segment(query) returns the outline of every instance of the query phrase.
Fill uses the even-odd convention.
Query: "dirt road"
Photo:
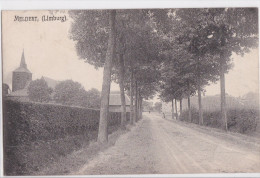
[[[260,172],[260,148],[258,143],[249,139],[245,139],[245,136],[233,135],[226,133],[216,132],[210,129],[204,129],[198,126],[193,125],[191,126],[180,122],[163,119],[159,114],[153,113],[145,113],[143,119],[129,132],[123,135],[119,138],[114,146],[101,153],[85,165],[78,171],[72,174],[82,174],[86,175],[93,174],[163,174],[186,173],[233,173],[242,172],[240,173]]]

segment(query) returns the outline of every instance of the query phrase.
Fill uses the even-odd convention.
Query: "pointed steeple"
[[[32,73],[27,69],[27,65],[25,61],[24,50],[23,48],[23,52],[21,57],[20,66],[15,70],[13,71],[16,72],[23,72]]]
[[[20,67],[25,68],[27,69],[27,65],[25,61],[24,52],[24,48],[23,50],[22,57],[21,58]]]

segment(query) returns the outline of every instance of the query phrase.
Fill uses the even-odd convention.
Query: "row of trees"
[[[104,67],[101,97],[100,120],[98,140],[100,142],[107,142],[108,137],[107,132],[108,112],[109,96],[111,79],[118,83],[120,87],[121,99],[122,107],[121,128],[125,129],[126,119],[125,100],[124,95],[126,91],[130,96],[130,110],[131,108],[130,121],[133,125],[141,116],[142,101],[151,97],[156,93],[156,88],[160,73],[157,67],[160,63],[159,58],[159,38],[151,32],[155,29],[153,29],[150,11],[146,10],[94,10],[90,11],[71,11],[70,14],[74,21],[71,28],[71,37],[76,43],[76,49],[80,58],[93,65],[96,67]]]
[[[29,98],[31,101],[40,102],[47,102],[54,101],[55,103],[59,103],[65,105],[78,106],[90,108],[99,108],[100,106],[100,92],[96,89],[93,88],[87,91],[84,88],[80,83],[71,80],[67,80],[59,82],[55,87],[54,89],[50,88],[44,78],[40,78],[42,79],[38,79],[31,82],[28,88],[28,92]]]
[[[203,123],[201,95],[204,86],[219,79],[221,82],[221,101],[222,119],[226,121],[225,100],[225,73],[231,68],[231,56],[233,52],[243,55],[246,52],[251,48],[256,46],[258,28],[257,9],[251,8],[221,8],[217,9],[162,9],[158,10],[154,9],[136,10],[107,10],[71,11],[70,16],[73,20],[70,33],[71,37],[76,43],[76,48],[78,56],[86,62],[98,67],[104,67],[101,97],[100,118],[98,141],[103,143],[107,141],[108,137],[107,132],[107,126],[109,97],[111,80],[119,83],[121,95],[122,111],[121,127],[125,129],[126,119],[125,100],[124,95],[126,91],[130,95],[131,103],[131,123],[134,123],[137,119],[141,117],[140,112],[143,99],[147,99],[153,97],[158,91],[163,101],[181,100],[189,97],[197,92],[199,97],[199,107],[200,123]]]
[[[199,123],[203,125],[203,111],[201,99],[202,88],[211,82],[215,82],[220,79],[221,107],[222,118],[224,127],[227,131],[227,124],[225,90],[225,75],[232,66],[231,55],[235,53],[242,55],[250,50],[250,48],[257,47],[258,31],[258,13],[257,9],[249,8],[222,8],[220,9],[185,9],[171,10],[168,14],[170,23],[165,24],[164,21],[159,21],[162,33],[167,36],[171,47],[166,51],[164,55],[171,58],[163,62],[162,71],[163,81],[161,85],[161,97],[164,101],[175,100],[175,107],[177,107],[176,100],[182,101],[183,98],[188,98],[189,116],[189,120],[191,120],[190,105],[190,96],[196,93],[198,94],[199,112]]]

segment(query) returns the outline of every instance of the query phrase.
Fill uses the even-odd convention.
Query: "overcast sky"
[[[23,48],[25,52],[25,57],[28,68],[33,74],[33,80],[44,76],[57,80],[62,80],[71,79],[81,83],[86,89],[95,88],[101,91],[102,83],[102,77],[103,69],[101,68],[97,70],[92,66],[79,59],[76,53],[73,41],[69,39],[69,33],[71,22],[70,18],[67,22],[40,22],[20,22],[14,21],[15,15],[24,16],[37,16],[40,20],[43,15],[50,15],[48,11],[9,11],[2,14],[2,22],[3,34],[2,38],[3,42],[3,82],[9,84],[11,87],[12,71],[16,69],[19,66]],[[243,57],[233,55],[234,67],[226,76],[226,92],[231,95],[236,96],[241,96],[249,92],[258,92],[258,50],[253,50]],[[220,90],[219,82],[206,87],[206,95],[214,95],[219,94]],[[119,87],[113,83],[110,90],[119,90]],[[54,16],[64,15],[64,13],[60,14],[58,13]]]

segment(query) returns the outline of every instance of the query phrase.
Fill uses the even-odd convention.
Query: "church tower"
[[[22,55],[20,65],[17,69],[13,71],[12,80],[12,90],[13,92],[19,90],[24,89],[32,80],[32,74],[27,68],[27,63],[26,65],[24,54],[24,49]]]

